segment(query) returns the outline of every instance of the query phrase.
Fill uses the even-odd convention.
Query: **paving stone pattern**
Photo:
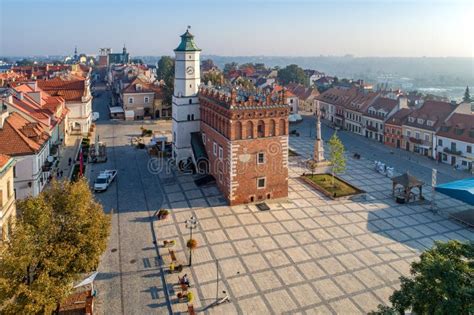
[[[210,314],[279,314],[283,313],[318,314],[351,314],[366,313],[375,309],[379,303],[388,303],[388,297],[399,285],[399,276],[409,274],[410,263],[418,257],[421,251],[429,247],[437,240],[474,240],[474,232],[447,218],[446,213],[467,209],[467,205],[444,196],[436,195],[440,214],[432,214],[428,204],[398,205],[391,198],[391,180],[372,170],[372,161],[348,159],[347,170],[341,177],[367,192],[368,197],[351,200],[329,200],[297,179],[305,170],[302,161],[312,153],[312,143],[303,138],[292,138],[289,146],[300,153],[301,157],[290,158],[289,197],[287,201],[270,203],[270,211],[258,211],[254,204],[228,207],[216,187],[197,188],[194,184],[191,176],[172,173],[159,175],[165,195],[164,207],[172,210],[167,220],[155,221],[154,226],[159,244],[166,239],[174,239],[178,242],[174,249],[180,263],[187,264],[189,254],[185,246],[190,234],[183,222],[191,216],[197,217],[199,223],[193,234],[199,245],[193,253],[193,266],[182,271],[189,275],[196,298],[194,304],[195,309]],[[175,297],[178,291],[177,274],[166,274],[166,280],[174,312],[186,312],[186,303],[179,303]],[[219,296],[223,297],[223,289],[229,294],[231,302],[208,308],[216,299],[216,259],[219,265]],[[160,255],[166,267],[170,261],[167,248],[160,248]],[[424,193],[428,199],[432,196],[428,188]]]

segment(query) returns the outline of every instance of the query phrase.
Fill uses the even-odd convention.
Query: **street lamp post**
[[[191,216],[191,218],[185,221],[186,225],[186,228],[190,229],[190,242],[192,239],[192,233],[193,229],[195,229],[198,223],[197,218],[196,218],[193,216]],[[189,247],[189,266],[193,265],[192,264],[192,249],[193,248]]]

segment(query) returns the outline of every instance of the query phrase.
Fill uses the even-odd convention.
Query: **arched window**
[[[265,124],[263,120],[259,120],[258,122],[257,129],[257,137],[265,137]]]
[[[241,122],[237,122],[235,125],[235,140],[241,140],[242,138],[242,126]]]
[[[276,135],[275,130],[275,122],[272,118],[269,123],[269,131],[268,129],[269,136],[274,136]]]
[[[194,114],[191,114],[191,120],[194,120]]]
[[[286,135],[286,123],[284,119],[280,119],[279,124],[279,135]]]
[[[254,137],[253,134],[253,125],[252,121],[247,121],[246,126],[246,138],[249,139],[250,139]]]

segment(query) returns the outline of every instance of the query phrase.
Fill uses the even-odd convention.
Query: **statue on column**
[[[316,102],[316,139],[314,147],[314,151],[313,160],[317,163],[319,163],[325,161],[324,154],[324,147],[321,134],[321,112],[319,102]]]

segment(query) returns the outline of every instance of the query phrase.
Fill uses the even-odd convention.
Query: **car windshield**
[[[95,182],[95,183],[100,184],[106,183],[107,181],[107,179],[105,178],[97,178]]]

